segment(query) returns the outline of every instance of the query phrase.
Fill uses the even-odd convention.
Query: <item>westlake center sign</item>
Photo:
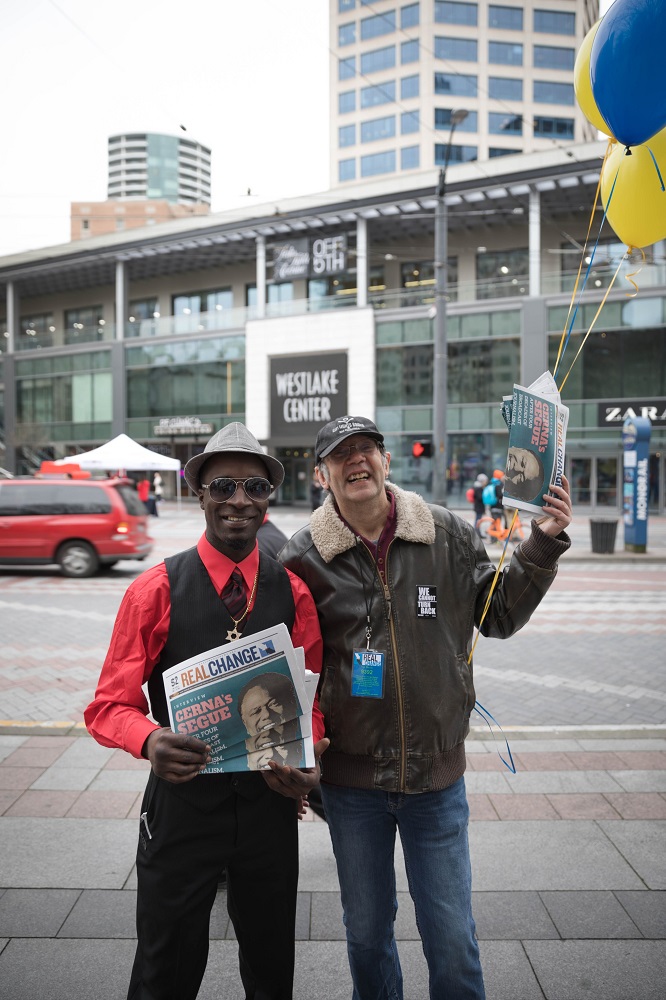
[[[304,444],[315,438],[317,432],[323,424],[347,413],[347,353],[304,355],[271,358],[271,438],[285,438]]]

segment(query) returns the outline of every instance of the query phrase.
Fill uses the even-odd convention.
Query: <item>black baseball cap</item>
[[[382,446],[384,439],[374,422],[365,417],[357,416],[344,416],[331,421],[324,425],[317,434],[315,446],[315,458],[318,463],[329,454],[342,442],[351,436],[359,434],[373,438]]]

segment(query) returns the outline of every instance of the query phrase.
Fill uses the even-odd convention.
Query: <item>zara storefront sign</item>
[[[621,427],[626,419],[640,418],[649,420],[652,426],[666,426],[666,399],[658,399],[654,400],[625,400],[615,403],[598,403],[598,427],[620,425]]]
[[[345,415],[347,411],[347,353],[304,355],[271,358],[271,438],[288,438],[303,444],[313,440],[321,425],[332,419]]]
[[[161,418],[158,425],[154,425],[153,431],[156,436],[205,435],[212,435],[213,431],[213,427],[212,423],[202,422],[199,417],[183,416],[181,417],[173,417]]]
[[[271,246],[273,257],[271,263],[273,271],[272,277],[274,281],[280,282],[302,278],[319,277],[342,273],[347,269],[347,236],[343,234],[338,236],[317,238],[310,240],[304,238]]]

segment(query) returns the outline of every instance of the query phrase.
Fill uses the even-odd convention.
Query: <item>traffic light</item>
[[[432,457],[432,443],[429,441],[414,441],[412,444],[412,456],[415,458],[428,458]]]

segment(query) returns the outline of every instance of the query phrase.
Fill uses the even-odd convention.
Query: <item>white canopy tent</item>
[[[144,447],[122,432],[115,438],[92,450],[60,460],[54,464],[65,464],[76,463],[81,469],[104,471],[121,470],[130,471],[159,471],[170,470],[176,472],[177,498],[179,506],[181,502],[180,460],[162,455]]]

